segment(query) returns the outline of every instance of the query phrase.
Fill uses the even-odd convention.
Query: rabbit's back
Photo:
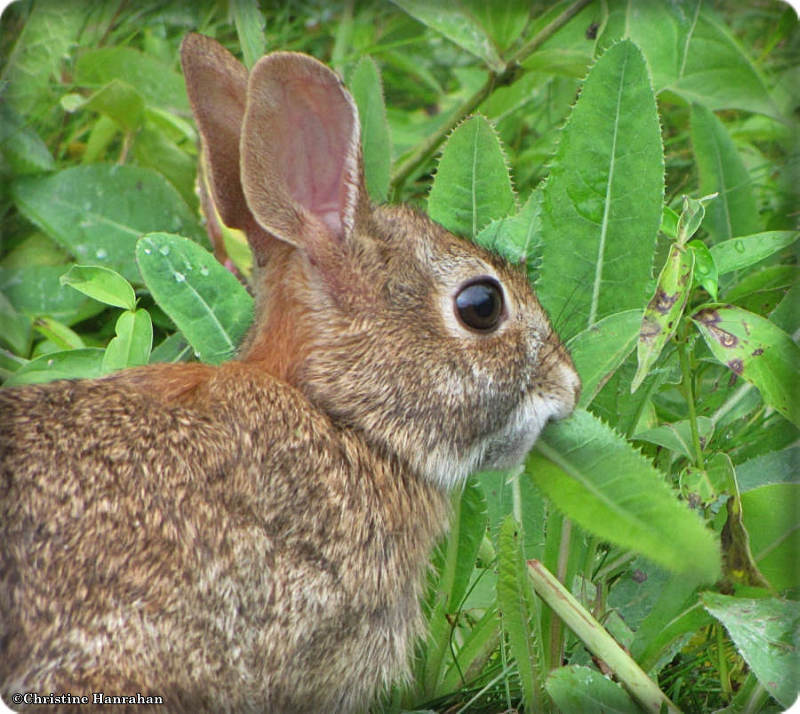
[[[172,709],[244,710],[266,704],[273,711],[351,709],[402,668],[408,645],[420,622],[417,601],[424,555],[445,524],[445,496],[313,409],[301,393],[239,362],[215,369],[199,366],[191,379],[169,367],[136,371],[95,382],[63,382],[0,392],[0,457],[2,461],[0,532],[0,674],[6,695],[16,691],[120,692],[163,696]]]

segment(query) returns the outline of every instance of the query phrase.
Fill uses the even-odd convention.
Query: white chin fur
[[[451,489],[460,486],[471,473],[486,469],[504,469],[520,464],[532,447],[548,419],[566,416],[567,411],[562,401],[553,397],[545,398],[531,394],[513,412],[504,427],[485,438],[482,442],[476,444],[465,453],[455,454],[450,445],[440,445],[427,453],[418,455],[419,461],[415,466],[431,481],[442,488]]]

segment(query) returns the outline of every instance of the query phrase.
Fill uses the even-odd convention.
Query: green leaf
[[[103,305],[75,291],[60,284],[60,278],[65,271],[66,265],[32,265],[26,267],[0,268],[0,292],[4,293],[16,310],[30,317],[48,316],[70,325],[97,314],[104,309]]]
[[[694,261],[693,286],[699,285],[704,288],[709,294],[713,300],[717,300],[719,272],[711,252],[701,240],[692,240],[687,245],[688,249],[693,253]]]
[[[621,0],[612,0],[607,24],[608,28],[602,39],[603,45],[624,36],[634,41],[644,52],[652,71],[656,92],[670,91],[687,101],[702,104],[711,109],[737,108],[781,118],[780,110],[773,99],[762,76],[737,42],[700,0],[682,0],[678,2],[646,2],[632,3]]]
[[[659,276],[655,292],[645,309],[641,324],[637,346],[638,369],[630,385],[631,392],[635,391],[650,371],[668,340],[674,335],[682,317],[692,285],[692,279],[694,267],[694,252],[676,243],[672,247]]]
[[[507,0],[503,2],[485,2],[485,0],[468,0],[464,3],[467,10],[472,16],[480,19],[480,23],[500,51],[505,50],[517,39],[525,28],[531,9],[530,3],[526,0]]]
[[[772,451],[758,456],[736,466],[736,475],[740,490],[744,493],[760,486],[781,483],[800,483],[800,471],[796,468],[800,461],[800,446],[794,446],[778,451]]]
[[[155,171],[135,166],[97,164],[68,168],[50,176],[21,178],[12,183],[12,195],[20,211],[72,254],[82,263],[91,263],[113,268],[134,284],[140,281],[134,258],[136,240],[146,232],[166,229],[180,232],[200,241],[207,241],[205,233],[174,187]]]
[[[448,598],[447,613],[455,613],[460,609],[474,569],[477,555],[486,527],[487,512],[486,501],[481,485],[471,479],[466,484],[452,519],[449,546],[454,546],[446,565],[447,572],[442,576],[447,585],[447,594]]]
[[[526,266],[526,270],[532,283],[537,272],[541,237],[541,191],[534,191],[516,215],[494,219],[480,231],[474,241],[488,250],[499,254],[512,264]]]
[[[55,161],[47,146],[37,133],[32,129],[7,101],[0,101],[0,152],[14,172],[18,175],[39,173],[52,171],[55,167]]]
[[[191,347],[181,333],[176,332],[166,338],[157,346],[152,351],[149,358],[149,363],[158,363],[162,362],[171,363],[183,361],[188,361],[192,355]]]
[[[641,710],[620,685],[610,680],[595,669],[578,665],[570,665],[555,669],[547,677],[545,688],[562,714],[641,714]]]
[[[582,382],[581,393],[577,407],[586,408],[635,347],[642,319],[642,310],[636,309],[617,313],[607,316],[581,332],[568,341],[567,346]]]
[[[559,327],[562,338],[569,338],[609,314],[640,307],[651,284],[651,274],[655,241],[662,216],[664,163],[656,104],[644,58],[635,44],[624,40],[606,51],[589,73],[578,100],[562,132],[560,142],[544,192],[542,218],[543,240],[541,277],[537,285],[538,296],[549,314],[562,316]]]
[[[245,67],[250,69],[266,51],[266,43],[264,35],[265,21],[264,15],[260,9],[257,0],[231,0],[230,5],[243,57]]]
[[[0,291],[0,341],[6,344],[16,355],[28,355],[31,339],[31,321],[29,317],[18,312],[4,294]]]
[[[755,233],[760,229],[757,208],[752,188],[751,177],[722,122],[706,107],[694,104],[691,113],[691,138],[700,177],[700,191],[705,194],[718,193],[718,197],[708,205],[703,225],[715,242]]]
[[[719,274],[723,274],[742,269],[747,268],[794,243],[800,235],[798,231],[767,231],[751,235],[738,237],[715,244],[710,249]]]
[[[54,344],[59,349],[63,350],[76,349],[86,347],[81,336],[67,326],[51,317],[46,316],[42,316],[35,319],[33,323],[34,328]]]
[[[633,439],[640,441],[644,441],[658,445],[691,459],[694,455],[694,448],[692,444],[692,437],[691,426],[688,420],[669,423],[634,434]],[[714,429],[714,422],[709,417],[699,416],[697,420],[697,426],[701,439],[710,439]]]
[[[760,572],[778,592],[800,589],[800,574],[797,567],[797,555],[800,550],[800,515],[796,506],[800,501],[800,483],[779,483],[758,487],[741,494],[742,519],[749,536],[751,552]]]
[[[800,670],[800,602],[770,598],[756,599],[741,598],[708,592],[702,595],[704,607],[724,625],[740,653],[766,689],[783,707],[789,708],[795,701],[799,691],[797,674]]]
[[[739,376],[755,385],[759,390],[765,403],[777,410],[796,425],[800,427],[800,401],[797,397],[796,389],[800,375],[800,349],[785,332],[763,317],[734,306],[704,308],[692,315],[692,319],[702,335],[715,358]]]
[[[21,115],[27,117],[38,117],[51,111],[56,102],[57,85],[52,79],[59,75],[64,58],[68,56],[86,22],[85,14],[79,5],[53,0],[41,0],[33,4],[17,38],[8,37],[9,45],[13,42],[13,48],[8,56],[0,78],[5,100]],[[8,25],[4,24],[4,34],[8,33]]]
[[[662,475],[638,452],[614,431],[588,412],[577,410],[570,419],[547,426],[527,462],[527,472],[557,507],[586,530],[622,547],[634,550],[668,569],[711,582],[720,573],[720,557],[718,544],[699,518],[680,503]],[[693,554],[691,559],[686,558],[687,551]]]
[[[88,49],[80,54],[75,65],[74,81],[76,85],[91,88],[100,88],[115,80],[119,80],[133,87],[144,99],[146,103],[181,114],[187,115],[190,109],[183,79],[177,72],[154,57],[127,46]]]
[[[97,348],[83,348],[45,354],[29,362],[13,373],[3,386],[16,386],[24,384],[42,383],[60,379],[71,379],[96,378],[103,375],[103,365],[104,350]]]
[[[115,327],[116,336],[110,341],[106,349],[103,362],[103,371],[107,373],[130,367],[144,365],[148,363],[152,345],[153,330],[150,315],[145,309],[133,310],[125,310],[120,314]]]
[[[431,218],[458,235],[473,238],[492,220],[506,216],[515,208],[515,199],[504,154],[497,134],[486,118],[478,115],[466,120],[453,131],[445,144],[428,200],[428,212]]]
[[[73,265],[70,269],[60,277],[60,285],[68,285],[88,296],[105,304],[129,310],[134,310],[136,305],[136,298],[134,290],[130,283],[118,273],[110,269],[98,266]]]
[[[526,711],[542,711],[541,696],[541,684],[538,680],[537,669],[542,659],[541,653],[537,652],[537,640],[533,636],[530,622],[535,610],[535,606],[524,560],[521,549],[519,525],[512,516],[507,516],[501,525],[498,542],[498,566],[497,597],[502,617],[503,628],[507,635],[512,655],[517,663]]]
[[[485,62],[490,69],[496,72],[502,72],[506,67],[484,28],[471,14],[464,11],[459,0],[440,0],[434,3],[423,0],[393,0],[393,2],[413,17],[427,26],[440,33],[459,46]]]
[[[145,106],[143,98],[132,86],[121,80],[114,79],[83,101],[77,102],[71,102],[66,111],[74,112],[80,109],[85,109],[97,112],[105,115],[112,119],[120,128],[126,131],[137,131],[143,124],[145,113]]]
[[[136,247],[136,258],[144,281],[157,303],[179,328],[202,361],[217,364],[231,357],[252,321],[252,300],[233,274],[217,262],[213,255],[200,246],[184,237],[162,233],[152,233],[140,239]]]
[[[365,178],[368,191],[372,200],[381,203],[386,201],[390,180],[391,158],[391,144],[380,74],[377,66],[370,56],[363,56],[357,65],[350,82],[350,88],[358,108],[360,118]]]

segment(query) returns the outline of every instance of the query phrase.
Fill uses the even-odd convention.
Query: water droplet
[[[746,252],[745,251],[745,246],[743,241],[741,240],[736,240],[734,243],[734,248],[737,252],[742,253]]]
[[[52,359],[48,359],[47,364],[48,367],[52,367],[54,363],[54,360]]]
[[[106,259],[108,256],[108,254],[106,250],[102,248],[100,248],[96,251],[95,255],[97,259],[102,260]]]
[[[144,250],[145,254],[150,255],[152,252],[150,248],[145,248]]]
[[[202,266],[200,270],[201,275],[205,276],[204,277],[208,276],[210,271],[209,270],[206,266]]]
[[[184,282],[186,278],[184,277],[186,276],[181,273],[176,271],[174,274],[174,279],[178,282]]]
[[[165,256],[169,254],[170,250],[168,246],[164,245],[162,245],[159,249],[160,253]]]

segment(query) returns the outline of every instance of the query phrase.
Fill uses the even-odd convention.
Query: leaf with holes
[[[252,320],[252,300],[245,289],[231,272],[217,262],[213,255],[189,239],[179,236],[162,233],[152,233],[140,239],[136,247],[136,258],[146,285],[159,305],[175,323],[202,361],[217,364],[232,357]]]
[[[507,216],[517,206],[506,162],[497,133],[485,117],[475,116],[466,120],[453,131],[445,144],[428,200],[428,212],[431,218],[458,235],[473,238],[492,220]]]
[[[759,390],[765,403],[777,410],[796,425],[800,427],[800,403],[795,392],[800,376],[800,349],[788,335],[766,318],[734,306],[705,307],[691,316],[715,358],[736,374],[756,386]]]
[[[640,307],[652,287],[651,275],[655,242],[662,216],[664,160],[656,104],[644,57],[638,47],[629,41],[622,41],[605,52],[590,71],[577,102],[561,134],[560,141],[544,191],[542,214],[542,267],[537,289],[540,300],[551,315],[560,316],[560,334],[567,339],[609,314]]]

